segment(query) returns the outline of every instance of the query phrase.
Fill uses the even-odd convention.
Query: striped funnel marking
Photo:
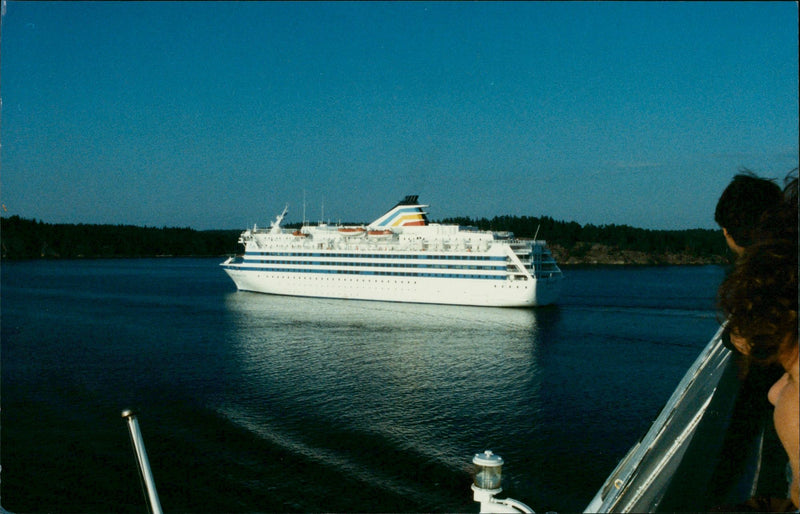
[[[422,210],[428,206],[417,204],[417,196],[408,196],[405,200],[400,202],[392,209],[381,217],[370,224],[370,227],[394,227],[417,226],[424,226],[428,224],[426,213]]]

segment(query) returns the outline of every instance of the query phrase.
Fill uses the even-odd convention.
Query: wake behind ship
[[[286,208],[267,229],[252,228],[244,231],[238,240],[245,252],[220,264],[239,290],[281,295],[402,302],[505,307],[541,306],[555,303],[560,293],[562,274],[544,241],[518,240],[511,233],[483,231],[452,225],[430,224],[424,209],[429,206],[418,203],[418,196],[407,196],[384,215],[366,226],[330,226],[323,223],[305,226],[298,230],[283,229],[280,225],[286,213]]]

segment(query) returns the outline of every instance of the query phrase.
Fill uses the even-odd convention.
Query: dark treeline
[[[581,225],[575,222],[558,221],[546,216],[540,217],[518,216],[497,216],[491,219],[449,218],[441,222],[474,226],[482,230],[509,231],[521,238],[538,238],[563,247],[574,254],[578,248],[587,249],[587,243],[605,245],[623,251],[635,251],[653,254],[681,253],[699,257],[724,257],[728,252],[721,230],[700,229],[678,230],[653,230],[636,228],[625,225]]]
[[[170,228],[142,227],[123,225],[51,224],[12,216],[0,220],[0,239],[3,258],[14,259],[49,258],[96,258],[170,256],[218,256],[237,251],[237,241],[240,230],[197,231],[189,228]]]
[[[3,257],[10,259],[51,258],[143,257],[168,255],[173,256],[221,256],[242,250],[237,243],[240,230],[221,230],[199,231],[190,228],[142,227],[123,225],[52,224],[12,216],[0,219],[0,239]],[[703,229],[665,231],[641,229],[623,225],[581,225],[575,222],[558,221],[548,217],[498,216],[491,219],[451,218],[438,221],[443,224],[456,224],[476,227],[483,230],[510,231],[518,237],[546,239],[550,244],[561,246],[574,257],[578,256],[593,243],[624,251],[636,251],[651,254],[679,253],[699,257],[718,257],[726,255],[726,246],[720,231]]]

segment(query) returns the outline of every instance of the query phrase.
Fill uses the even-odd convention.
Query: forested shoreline
[[[673,230],[657,230],[637,228],[626,225],[598,225],[559,221],[550,217],[508,216],[498,216],[491,219],[451,218],[445,219],[441,222],[473,226],[483,230],[511,231],[519,238],[536,238],[546,240],[558,262],[562,264],[642,264],[665,265],[704,264],[724,264],[729,262],[729,252],[721,230],[701,229]]]
[[[729,262],[729,254],[720,230],[703,229],[677,230],[650,230],[621,225],[581,225],[575,222],[558,221],[548,217],[498,216],[491,219],[447,218],[436,222],[472,226],[482,230],[510,231],[520,238],[537,238],[547,240],[558,262],[564,264],[722,264]],[[0,240],[3,259],[29,259],[126,258],[172,256],[179,257],[200,257],[225,256],[242,250],[237,241],[241,230],[200,230],[170,227],[142,227],[126,225],[54,224],[12,216],[0,218]]]
[[[189,228],[159,227],[142,227],[127,225],[53,224],[12,216],[0,219],[0,247],[3,259],[30,259],[47,258],[51,259],[149,257],[174,256],[217,256],[236,253],[239,230],[221,230],[199,231]]]

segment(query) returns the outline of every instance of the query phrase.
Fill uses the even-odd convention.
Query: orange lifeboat
[[[368,236],[372,238],[382,239],[391,237],[394,233],[390,230],[372,230],[368,232]]]
[[[348,227],[349,228],[339,228],[338,230],[340,234],[346,237],[349,237],[361,235],[365,233],[365,229],[357,227],[352,228]]]

